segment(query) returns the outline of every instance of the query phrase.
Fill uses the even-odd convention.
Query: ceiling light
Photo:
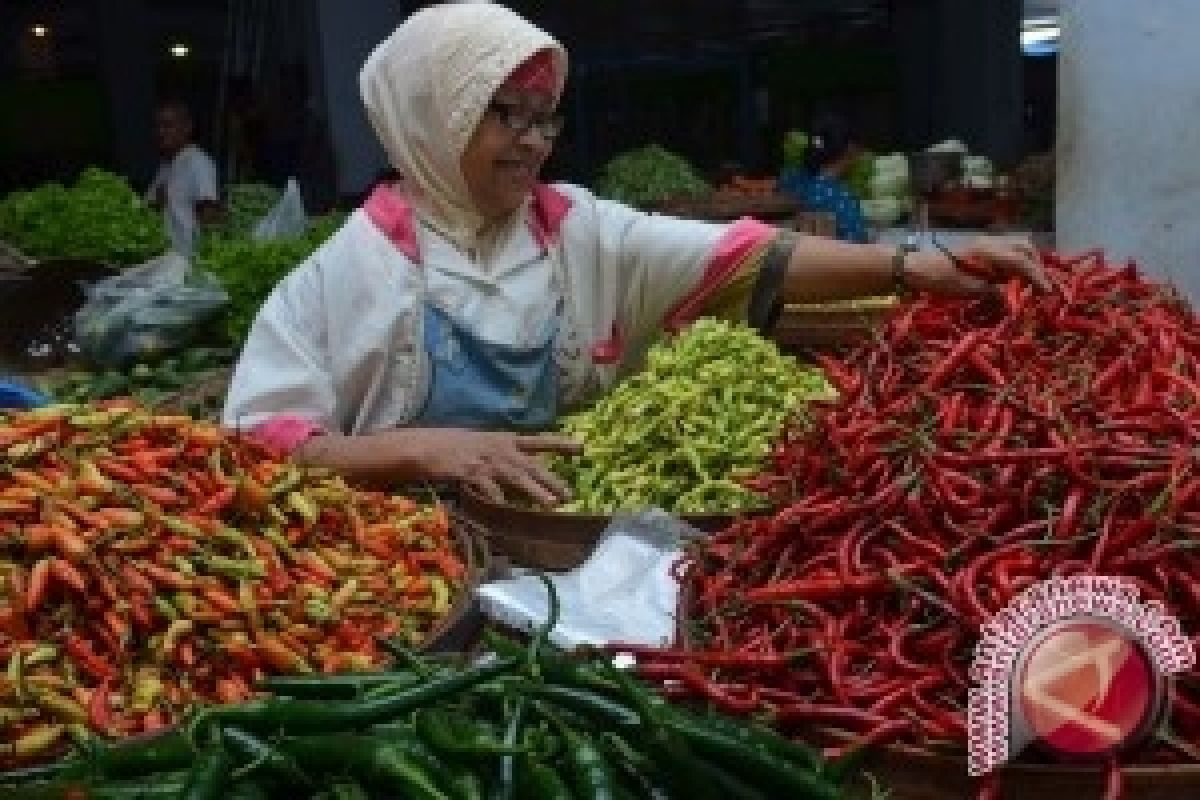
[[[1030,47],[1048,44],[1057,41],[1060,37],[1061,31],[1059,25],[1049,25],[1044,27],[1027,29],[1022,31],[1021,36],[1021,43],[1023,47]]]
[[[173,57],[182,59],[187,57],[190,53],[190,48],[185,44],[177,43],[170,46],[169,51]]]
[[[31,26],[30,31],[34,37],[43,38],[49,35],[49,28],[43,24],[35,24]]]

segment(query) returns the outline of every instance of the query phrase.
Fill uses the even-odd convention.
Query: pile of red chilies
[[[1145,599],[1163,600],[1190,632],[1200,620],[1200,458],[1200,335],[1192,315],[1166,289],[1143,280],[1132,266],[1114,269],[1095,253],[1070,260],[1050,253],[1043,256],[1056,291],[1040,294],[1014,281],[996,302],[921,299],[902,307],[874,339],[839,360],[823,361],[842,398],[776,448],[771,469],[755,483],[781,503],[776,516],[746,519],[699,546],[680,566],[687,625],[683,649],[642,652],[640,671],[674,695],[705,698],[728,712],[762,712],[778,726],[812,736],[823,728],[853,734],[857,743],[948,744],[960,751],[966,739],[967,674],[981,623],[1034,582],[1056,575],[1091,574],[1130,576]],[[1150,762],[1200,761],[1200,680],[1187,676],[1175,684],[1170,731],[1141,757]]]

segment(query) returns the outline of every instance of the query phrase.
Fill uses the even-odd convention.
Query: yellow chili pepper
[[[39,688],[31,691],[34,701],[38,706],[60,718],[70,722],[83,722],[87,720],[87,713],[84,708],[72,699],[49,689]]]
[[[19,758],[27,758],[43,753],[52,747],[66,732],[66,726],[61,724],[48,724],[34,728],[13,742],[0,744],[0,753],[4,753],[17,756]]]

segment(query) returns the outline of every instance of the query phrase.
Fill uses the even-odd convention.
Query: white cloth
[[[421,264],[410,261],[361,210],[273,291],[253,325],[232,380],[223,419],[230,427],[251,428],[283,413],[300,416],[325,429],[350,434],[374,433],[407,424],[420,412],[428,392],[429,364],[423,344],[422,311],[427,297],[475,324],[477,335],[495,342],[517,344],[543,320],[556,270],[562,276],[565,311],[558,349],[563,407],[577,406],[613,383],[621,373],[636,366],[659,333],[668,311],[698,285],[726,227],[645,213],[596,197],[582,187],[555,186],[572,201],[555,243],[544,253],[528,226],[518,226],[484,273],[445,238],[423,225],[417,228]],[[621,361],[613,365],[596,364],[591,357],[590,344],[606,336],[615,324],[626,344]]]
[[[473,205],[459,162],[493,95],[517,66],[541,50],[552,50],[556,59],[560,93],[566,73],[566,52],[554,38],[501,5],[475,3],[435,5],[416,12],[370,54],[360,74],[360,91],[370,120],[392,164],[405,178],[406,190],[421,217],[462,250],[485,249],[512,229],[512,219],[486,239],[485,224]]]
[[[168,235],[176,252],[190,257],[193,251],[194,237],[197,222],[195,210],[198,203],[218,200],[217,172],[215,163],[205,152],[195,145],[189,145],[181,150],[170,160],[162,163],[146,194],[147,202],[154,201],[160,187],[165,189],[165,201],[163,209]]]

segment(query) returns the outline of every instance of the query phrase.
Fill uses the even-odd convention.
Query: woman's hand
[[[1043,291],[1049,291],[1051,286],[1042,268],[1036,249],[1029,241],[1017,238],[993,237],[979,237],[963,248],[953,252],[962,263],[958,266],[945,254],[935,251],[910,254],[906,266],[908,283],[914,290],[946,295],[981,295],[995,291],[996,286],[1012,278],[1019,278]]]
[[[569,487],[537,457],[544,453],[578,454],[582,448],[580,443],[570,438],[545,434],[536,435],[484,432],[456,429],[424,429],[419,432],[419,441],[413,444],[420,455],[421,465],[431,479],[456,482],[474,488],[493,501],[503,502],[508,489],[524,495],[542,507],[554,507],[570,499]]]

